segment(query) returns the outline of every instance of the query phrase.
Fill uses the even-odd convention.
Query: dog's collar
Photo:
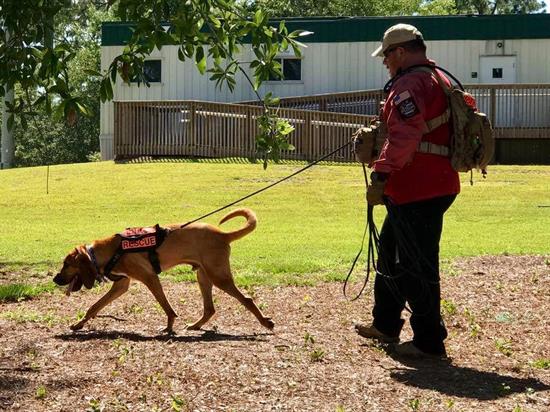
[[[103,280],[103,276],[101,275],[99,266],[97,262],[97,260],[93,247],[90,245],[86,245],[86,250],[88,254],[96,272],[96,279],[101,282]]]

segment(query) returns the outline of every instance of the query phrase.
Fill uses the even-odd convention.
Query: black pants
[[[407,304],[411,311],[411,325],[414,335],[413,341],[416,347],[428,353],[441,354],[445,353],[444,340],[448,335],[440,314],[439,251],[439,246],[443,223],[443,215],[453,202],[457,195],[452,195],[401,205],[386,204],[388,214],[381,229],[378,262],[374,288],[375,304],[373,309],[374,325],[380,331],[395,338],[399,335],[404,322],[401,318],[401,313]]]

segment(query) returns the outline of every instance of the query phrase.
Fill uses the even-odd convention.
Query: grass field
[[[127,227],[188,221],[238,199],[301,168],[305,163],[272,164],[265,172],[260,165],[237,160],[232,162],[214,161],[191,161],[115,164],[111,162],[50,166],[48,192],[46,193],[46,167],[5,170],[0,172],[1,209],[0,220],[0,261],[4,270],[40,273],[57,270],[63,258],[75,245],[110,235]],[[307,283],[313,279],[342,279],[360,246],[365,214],[364,185],[361,167],[355,165],[319,165],[240,204],[256,211],[259,222],[256,231],[233,245],[233,267],[241,283]],[[469,175],[463,174],[462,192],[446,216],[441,253],[442,259],[488,254],[548,254],[550,242],[550,166],[493,166],[486,180],[475,174],[473,187],[468,184]],[[173,277],[186,279],[191,276],[189,270],[177,269],[170,272]],[[215,224],[231,208],[204,220]],[[243,221],[236,219],[223,226],[229,229],[241,226]],[[377,220],[382,221],[383,209],[377,208]]]

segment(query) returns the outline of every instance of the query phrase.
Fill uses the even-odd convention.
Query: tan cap
[[[383,57],[385,51],[393,45],[402,43],[420,38],[423,39],[422,33],[415,27],[411,25],[407,24],[400,23],[390,27],[386,31],[383,36],[382,45],[377,48],[372,54],[373,57]]]

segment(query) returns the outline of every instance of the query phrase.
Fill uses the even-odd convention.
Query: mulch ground
[[[90,322],[81,333],[72,333],[68,327],[78,312],[87,309],[106,290],[98,288],[66,297],[60,292],[21,302],[0,304],[0,410],[47,411],[381,411],[550,411],[550,320],[550,256],[497,256],[456,261],[442,279],[443,311],[449,332],[447,346],[451,361],[407,361],[390,356],[383,348],[355,335],[353,321],[370,321],[372,302],[369,291],[357,302],[345,301],[339,283],[322,284],[314,287],[256,287],[247,291],[277,324],[273,333],[263,329],[251,314],[222,292],[216,293],[217,316],[200,332],[185,331],[184,324],[200,316],[201,300],[197,285],[165,282],[166,295],[180,316],[176,322],[177,336],[167,337],[158,332],[166,324],[164,315],[145,287],[135,284],[129,292],[104,310],[103,315]],[[410,328],[407,323],[402,338],[410,338]]]

